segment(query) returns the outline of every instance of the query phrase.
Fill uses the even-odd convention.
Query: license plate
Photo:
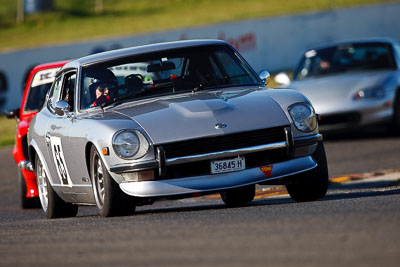
[[[223,173],[236,171],[245,169],[245,159],[244,157],[240,157],[238,158],[231,159],[225,160],[221,160],[211,161],[211,173],[215,174],[219,173]]]

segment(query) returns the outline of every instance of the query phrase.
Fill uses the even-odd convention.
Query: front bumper
[[[19,163],[19,167],[22,169],[32,172],[34,172],[34,170],[31,162],[26,160],[21,160]]]
[[[240,171],[221,174],[207,175],[175,179],[155,181],[129,182],[123,182],[119,185],[122,191],[129,195],[140,197],[157,197],[196,193],[215,191],[219,191],[247,185],[261,183],[270,180],[286,177],[310,170],[317,166],[317,162],[310,156],[290,160],[257,168],[253,168]]]
[[[149,170],[156,171],[160,177],[164,177],[165,173],[165,169],[181,164],[185,164],[198,161],[207,162],[210,160],[229,158],[254,154],[261,151],[265,153],[273,153],[278,150],[285,151],[286,155],[284,159],[278,162],[264,162],[254,166],[249,166],[246,170],[217,174],[206,173],[194,175],[189,175],[177,178],[172,177],[160,179],[140,180],[133,181],[125,180],[120,183],[120,187],[122,191],[129,195],[140,197],[156,197],[205,192],[219,191],[231,188],[260,183],[275,179],[286,177],[310,170],[316,167],[317,163],[311,155],[314,153],[318,142],[322,141],[322,135],[318,134],[294,138],[292,134],[287,132],[287,142],[274,143],[263,146],[248,147],[243,149],[232,150],[171,159],[166,159],[162,155],[161,151],[157,151],[157,159],[153,161],[114,166],[109,169],[113,173],[122,175]]]
[[[376,124],[387,123],[391,121],[393,114],[392,99],[385,99],[381,100],[372,101],[364,100],[359,101],[364,103],[359,103],[346,109],[346,108],[341,107],[340,110],[331,110],[324,112],[320,112],[321,119],[319,122],[319,130],[323,132],[328,131],[334,130],[338,130],[361,127]]]

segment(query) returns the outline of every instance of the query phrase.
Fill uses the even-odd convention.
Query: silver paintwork
[[[146,195],[183,194],[193,189],[184,189],[177,180],[174,185],[171,180],[163,182],[147,182],[125,183],[122,173],[130,172],[152,168],[161,171],[162,160],[155,150],[157,145],[204,137],[210,137],[280,126],[290,126],[290,141],[258,147],[246,148],[235,151],[221,151],[215,154],[193,156],[190,160],[207,158],[211,159],[240,154],[249,151],[282,148],[292,146],[294,138],[318,135],[318,128],[308,134],[297,131],[288,112],[288,107],[295,103],[309,103],[308,99],[300,93],[293,90],[277,90],[265,88],[260,81],[260,86],[247,86],[182,93],[168,96],[156,97],[128,102],[114,107],[82,109],[76,108],[68,112],[65,105],[59,105],[64,114],[57,115],[52,107],[47,105],[35,116],[31,123],[28,138],[31,161],[36,153],[41,161],[50,185],[64,201],[82,204],[96,204],[89,167],[89,153],[92,145],[100,152],[97,161],[102,160],[105,168],[125,192],[132,195]],[[257,168],[227,174],[211,175],[178,179],[189,183],[196,192],[224,189],[280,177],[308,170],[317,166],[311,156],[274,164],[274,176],[268,178]],[[181,47],[212,45],[228,45],[221,41],[187,41],[146,46],[113,51],[90,56],[70,62],[64,66],[57,76],[62,78],[66,73],[76,72],[77,81],[81,79],[81,66],[117,58]],[[112,149],[112,139],[115,133],[125,129],[139,131],[150,144],[147,154],[138,159],[122,159]],[[74,105],[78,107],[80,95],[80,82],[77,82]],[[68,175],[61,177],[56,163],[61,159],[64,164],[63,169]],[[185,159],[167,159],[166,164],[175,164],[189,160]],[[228,127],[218,129],[214,126],[221,121]],[[109,155],[101,154],[102,148],[108,148]],[[166,185],[174,187],[173,191],[163,189]],[[99,178],[97,182],[101,192],[101,182]],[[102,170],[94,174],[100,175]]]
[[[322,116],[326,116],[350,112],[358,112],[362,115],[359,125],[353,125],[343,124],[320,126],[320,130],[325,130],[340,129],[355,126],[360,126],[390,121],[393,114],[393,102],[396,95],[396,91],[400,85],[400,70],[396,72],[390,71],[382,71],[366,73],[357,73],[336,75],[328,77],[323,77],[300,81],[295,81],[291,83],[290,88],[294,88],[307,96],[313,105],[316,113]],[[386,87],[386,96],[380,99],[370,99],[354,101],[352,98],[358,91],[375,86],[383,86],[387,80],[393,80],[397,82],[391,84]],[[387,101],[391,105],[384,105]]]
[[[320,125],[320,131],[339,130],[380,123],[389,123],[393,117],[394,109],[394,100],[400,89],[400,51],[393,51],[399,55],[393,57],[397,64],[397,70],[367,70],[356,72],[345,72],[328,75],[322,75],[302,80],[294,80],[288,85],[282,87],[294,89],[304,94],[310,100],[314,107],[316,113],[323,117],[333,115],[352,112],[358,112],[361,116],[361,120],[358,124],[340,123],[336,124]],[[369,99],[354,101],[353,96],[361,90],[374,87],[383,87],[386,94],[383,98]],[[347,43],[357,43],[380,42],[389,44],[394,47],[398,43],[385,39],[372,39],[363,41],[349,42]],[[326,46],[332,46],[337,44],[330,44]]]
[[[215,90],[211,91],[201,91],[194,93],[188,93],[157,98],[139,103],[130,102],[122,105],[112,110],[114,112],[132,119],[146,131],[151,140],[155,144],[161,144],[173,142],[177,140],[181,140],[197,138],[205,136],[214,136],[248,130],[252,130],[287,125],[289,124],[289,120],[277,102],[273,98],[273,90],[267,90],[257,87],[244,87],[242,88],[227,88],[222,91]],[[227,124],[227,128],[215,129],[214,124],[221,121]],[[292,99],[295,93],[292,91]],[[266,114],[261,117],[260,114]],[[274,109],[273,113],[269,112]],[[304,101],[304,97],[300,98]]]

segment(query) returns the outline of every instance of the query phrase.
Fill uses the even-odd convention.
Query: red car
[[[7,118],[16,118],[17,122],[17,130],[14,148],[13,149],[13,155],[18,165],[18,180],[19,198],[20,204],[23,209],[40,207],[39,195],[36,180],[36,176],[31,165],[28,160],[28,152],[27,135],[29,126],[32,119],[41,108],[44,103],[46,95],[54,80],[55,75],[62,66],[69,61],[61,61],[38,65],[33,68],[30,73],[27,80],[20,108],[14,110],[8,111]]]

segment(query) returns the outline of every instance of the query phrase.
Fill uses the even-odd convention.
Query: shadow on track
[[[400,194],[400,187],[398,182],[388,183],[383,183],[379,181],[375,182],[371,182],[359,184],[337,185],[332,185],[329,190],[327,195],[318,201],[354,199],[369,197],[386,196]],[[143,209],[135,213],[138,215],[157,214],[166,213],[189,212],[194,212],[212,210],[216,210],[237,209],[245,207],[259,206],[263,206],[296,204],[297,202],[293,201],[288,195],[277,198],[268,198],[258,199],[246,205],[235,207],[226,207],[223,203],[217,204],[204,204],[187,207],[189,206],[169,207],[165,208],[163,207],[146,209],[145,205]]]

